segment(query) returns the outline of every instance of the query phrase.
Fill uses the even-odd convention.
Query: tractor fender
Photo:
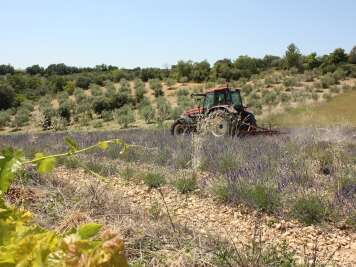
[[[183,116],[179,117],[179,118],[175,120],[175,122],[179,122],[183,124],[192,124],[193,122],[193,121],[190,117],[184,116]]]

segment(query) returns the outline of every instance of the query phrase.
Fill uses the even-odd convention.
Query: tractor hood
[[[189,109],[185,111],[183,115],[188,116],[194,116],[199,114],[203,112],[203,108],[201,107],[197,107],[195,108]]]

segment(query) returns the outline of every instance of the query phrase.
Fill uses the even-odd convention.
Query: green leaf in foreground
[[[102,227],[102,225],[101,224],[93,223],[89,223],[81,226],[80,227],[78,230],[78,232],[79,236],[83,239],[87,239],[92,237],[96,235],[100,230]]]
[[[54,157],[47,157],[42,153],[36,153],[35,158],[35,160],[38,160],[37,165],[37,169],[40,174],[48,173],[54,169],[56,160],[55,159]]]
[[[5,193],[8,189],[11,181],[14,177],[17,170],[22,166],[22,162],[24,161],[24,157],[22,151],[11,148],[7,148],[2,151],[0,157],[0,191]]]
[[[103,150],[106,150],[107,149],[109,145],[107,141],[102,141],[98,143],[98,147]]]

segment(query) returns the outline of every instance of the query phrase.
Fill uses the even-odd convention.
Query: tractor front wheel
[[[187,134],[188,132],[188,128],[185,124],[180,121],[175,121],[172,126],[171,129],[171,133],[173,136],[177,136]]]

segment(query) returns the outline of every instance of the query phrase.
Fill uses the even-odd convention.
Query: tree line
[[[306,70],[320,69],[323,74],[336,71],[337,68],[342,68],[346,75],[356,75],[356,45],[348,54],[343,48],[338,48],[326,55],[318,55],[314,53],[303,55],[295,44],[290,44],[282,57],[270,55],[267,55],[262,58],[256,58],[243,55],[233,60],[225,58],[217,61],[212,65],[207,61],[194,62],[190,60],[186,61],[181,60],[169,68],[134,68],[132,69],[120,68],[110,65],[98,65],[93,68],[88,67],[84,68],[73,67],[62,64],[52,64],[45,68],[38,65],[29,66],[24,70],[16,70],[12,65],[0,65],[0,110],[9,108],[18,105],[26,99],[34,100],[48,93],[57,93],[62,91],[73,92],[75,88],[88,89],[91,84],[104,85],[106,81],[118,82],[123,79],[128,80],[134,80],[139,79],[145,82],[153,79],[169,81],[173,80],[179,82],[202,82],[222,80],[225,81],[236,81],[242,78],[248,79],[252,76],[266,70],[273,69],[293,69],[297,72],[302,72]]]

